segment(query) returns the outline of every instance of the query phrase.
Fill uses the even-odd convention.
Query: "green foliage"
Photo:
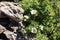
[[[23,19],[25,20],[23,21],[28,22],[24,24],[26,24],[26,28],[25,29],[27,32],[26,31],[27,35],[30,31],[31,32],[36,34],[36,40],[60,40],[60,28],[59,30],[60,26],[60,1],[58,0],[22,0],[22,6],[25,11],[24,17],[25,16],[27,17]],[[27,18],[29,19],[26,19]],[[33,28],[35,29],[32,29]],[[36,33],[36,31],[37,31],[37,32]]]
[[[14,0],[14,2],[19,2],[21,0]]]

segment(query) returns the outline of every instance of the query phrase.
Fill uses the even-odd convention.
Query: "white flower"
[[[42,31],[44,27],[43,25],[42,25],[39,26]]]
[[[34,26],[31,30],[32,33],[37,33],[37,30]]]
[[[27,21],[27,19],[24,19],[24,21]]]
[[[29,16],[25,15],[23,16],[27,19],[29,19]]]
[[[37,13],[37,10],[32,10],[31,13],[32,15]]]

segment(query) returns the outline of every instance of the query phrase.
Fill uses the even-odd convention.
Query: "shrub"
[[[26,33],[27,34],[30,32],[36,34],[36,39],[39,40],[59,40],[60,38],[60,28],[59,30],[60,26],[60,1],[58,0],[22,0],[22,8],[25,10],[24,17],[25,15],[28,16],[29,19],[24,18],[24,20],[26,23],[25,22],[26,29],[25,27]],[[37,32],[36,33],[36,31],[37,31]]]

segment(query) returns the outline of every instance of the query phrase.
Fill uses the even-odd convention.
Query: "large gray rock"
[[[12,19],[16,21],[21,21],[23,17],[24,10],[20,7],[18,7],[17,3],[9,2],[0,2],[0,15],[3,15],[2,12],[7,16]]]
[[[9,38],[10,40],[16,40],[16,35],[18,34],[13,32],[18,32],[16,30],[18,30],[19,28],[21,29],[21,27],[24,27],[24,25],[22,24],[22,20],[23,20],[23,13],[24,13],[24,10],[21,7],[20,8],[18,3],[13,3],[13,2],[0,2],[0,20],[1,18],[9,18],[9,21],[10,21],[9,24],[6,22],[8,25],[7,28],[5,26],[2,26],[2,24],[0,24],[0,31],[1,31],[0,33],[4,33],[8,39]],[[9,29],[12,29],[13,31],[10,31]],[[5,23],[3,22],[3,23]],[[7,20],[8,21],[8,20]],[[1,30],[2,30],[2,31]],[[11,38],[12,37],[12,38]]]

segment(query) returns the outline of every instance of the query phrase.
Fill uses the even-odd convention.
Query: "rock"
[[[15,6],[15,3],[11,2],[0,2],[0,12],[3,12],[5,15],[14,20],[18,22],[22,20],[24,11],[20,6],[19,8],[16,4]],[[1,14],[2,13],[0,13],[0,14]]]
[[[24,13],[24,10],[21,7],[18,6],[19,4],[18,3],[14,3],[14,2],[0,2],[0,19],[4,18],[3,19],[5,19],[8,18],[8,20],[5,22],[3,21],[0,23],[1,25],[0,25],[0,33],[4,33],[8,39],[10,39],[10,40],[18,40],[16,38],[18,34],[17,34],[17,30],[23,28],[24,26],[22,22],[23,21],[23,13]],[[3,25],[3,24],[5,24]],[[4,26],[5,25],[5,26]],[[14,33],[15,32],[15,33]]]
[[[2,33],[7,29],[1,25],[0,26],[0,34]]]
[[[4,33],[8,39],[12,40],[16,40],[17,34],[14,33],[10,31],[6,30]]]

